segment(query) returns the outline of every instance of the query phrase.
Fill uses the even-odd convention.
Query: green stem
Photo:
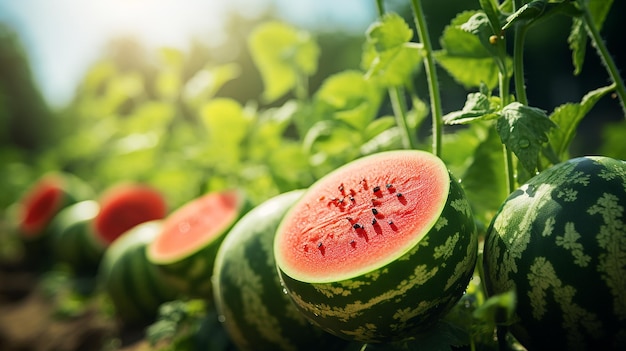
[[[624,82],[621,77],[614,61],[601,37],[598,29],[595,24],[587,7],[583,1],[579,1],[580,6],[583,10],[583,19],[587,31],[592,40],[592,44],[596,49],[611,79],[616,84],[616,93],[620,99],[622,109],[626,118],[626,88]]]
[[[415,149],[414,138],[411,136],[411,132],[407,123],[407,116],[408,114],[406,101],[404,95],[404,91],[399,87],[390,87],[389,92],[390,98],[393,110],[396,117],[396,122],[400,128],[402,135],[403,148],[408,149]]]
[[[505,163],[506,184],[508,193],[512,193],[515,189],[515,172],[513,164],[513,156],[511,150],[504,144],[502,144]],[[509,84],[510,80],[506,71],[504,73],[500,72],[499,75],[499,88],[502,107],[506,106],[510,103],[509,98]]]
[[[380,18],[381,17],[382,17],[385,12],[383,0],[376,0],[377,11]]]
[[[524,68],[523,63],[524,43],[526,35],[527,27],[525,26],[518,26],[515,28],[514,43],[514,55],[513,59],[514,63],[514,69],[515,91],[518,101],[524,105],[528,105],[528,102],[524,80]]]
[[[428,83],[432,116],[433,142],[432,150],[433,154],[441,157],[441,151],[443,127],[443,116],[439,86],[431,42],[423,11],[420,0],[412,0],[412,6],[414,14],[414,18],[419,38],[424,47],[425,57],[425,69]]]

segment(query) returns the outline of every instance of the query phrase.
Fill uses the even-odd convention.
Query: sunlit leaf
[[[334,117],[348,124],[358,130],[364,130],[376,116],[381,100],[381,95],[380,91],[374,82],[365,79],[361,73],[357,71],[343,71],[343,72],[333,75],[326,79],[316,94],[315,98],[317,103],[322,104],[334,114]]]
[[[83,94],[99,94],[102,90],[107,80],[115,76],[117,72],[117,70],[112,62],[108,61],[102,61],[92,66],[86,74],[81,85],[81,89],[84,89]]]
[[[158,96],[164,99],[171,100],[176,98],[180,92],[182,84],[182,78],[180,72],[176,70],[171,69],[167,69],[159,72],[156,78],[156,89]]]
[[[580,122],[602,97],[615,90],[615,85],[611,85],[591,91],[584,96],[580,103],[567,103],[557,107],[549,117],[558,127],[550,129],[549,138],[552,148],[560,160],[564,160],[569,157],[568,153],[569,147],[576,133]]]
[[[498,75],[499,71],[498,67],[494,62],[494,54],[484,45],[479,36],[470,32],[471,28],[463,29],[463,25],[467,23],[477,12],[473,11],[468,11],[460,14],[446,27],[440,40],[443,50],[435,52],[435,57],[438,63],[458,82],[467,88],[478,87],[482,84],[486,84],[489,89],[493,89],[498,84]],[[482,25],[484,28],[480,30],[487,35],[491,30],[488,21],[483,21]],[[512,60],[506,58],[505,63],[508,72],[512,72]]]
[[[547,116],[543,110],[514,102],[504,107],[500,113],[500,117],[497,121],[496,126],[502,142],[516,155],[522,165],[531,175],[537,167],[538,159],[543,144],[547,142],[550,129],[556,126]]]
[[[404,84],[411,77],[413,72],[418,68],[423,56],[422,50],[421,46],[410,42],[413,36],[413,32],[403,18],[394,13],[388,13],[383,16],[380,22],[376,22],[369,27],[366,34],[367,40],[363,50],[362,61],[362,67],[367,71],[366,78],[375,77],[385,86],[396,86]]]
[[[175,112],[174,105],[159,101],[151,101],[140,105],[131,115],[120,121],[120,129],[125,133],[136,133],[152,131],[158,131],[159,133],[163,133],[171,120],[174,118]]]
[[[487,226],[505,198],[508,194],[504,168],[504,160],[501,141],[492,123],[485,124],[474,123],[467,129],[454,133],[458,141],[454,146],[448,144],[444,145],[451,149],[446,158],[451,166],[462,167],[457,174],[472,206],[473,211],[477,219]]]
[[[302,82],[298,82],[302,78],[314,74],[317,70],[319,47],[309,33],[297,29],[285,23],[277,22],[267,22],[254,29],[249,38],[249,45],[252,57],[260,72],[265,87],[263,97],[268,101],[273,101],[282,96]]]
[[[178,49],[171,47],[164,47],[157,50],[162,63],[169,69],[177,70],[181,69],[184,63],[184,54]]]
[[[245,114],[243,108],[237,101],[227,98],[220,98],[212,100],[205,104],[201,110],[201,119],[206,127],[208,132],[208,150],[212,150],[209,156],[217,162],[216,166],[225,168],[234,167],[241,160],[241,144],[248,132],[249,127],[251,124],[251,118]]]
[[[391,116],[384,116],[379,118],[378,118],[373,121],[366,127],[364,135],[365,138],[368,139],[372,138],[396,125],[395,117]]]
[[[572,59],[574,66],[574,74],[577,75],[582,71],[588,40],[588,34],[586,30],[584,20],[581,18],[574,18],[571,31],[568,37],[569,46],[572,51]],[[612,5],[613,0],[587,0],[585,3],[594,24],[599,31],[603,26],[607,15]]]
[[[499,116],[495,113],[499,106],[499,99],[488,96],[480,92],[468,94],[463,110],[450,112],[443,117],[444,123],[452,125],[455,124],[466,124],[478,120],[486,120],[496,118]]]
[[[241,73],[241,69],[239,65],[235,63],[229,63],[221,65],[205,67],[194,74],[184,86],[183,97],[188,101],[197,104],[208,99],[213,97],[218,90],[226,83],[238,77]]]

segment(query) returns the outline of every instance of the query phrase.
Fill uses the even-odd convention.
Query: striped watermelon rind
[[[215,257],[226,234],[232,227],[252,206],[246,194],[238,190],[225,190],[222,194],[234,194],[237,198],[237,212],[230,222],[220,228],[216,228],[217,232],[211,239],[196,248],[191,252],[179,257],[171,258],[163,258],[155,244],[149,245],[147,253],[149,260],[158,267],[163,275],[172,285],[177,287],[180,295],[190,298],[200,298],[212,303],[213,299],[213,290],[211,278],[213,274]],[[191,201],[166,217],[163,221],[171,221],[170,225],[180,218],[175,216],[177,211],[186,211],[193,210],[195,203],[203,201],[203,197],[218,195],[223,192],[213,192]],[[185,218],[184,220],[194,222],[194,218]],[[192,216],[202,216],[201,212]],[[163,231],[158,235],[164,235]]]
[[[178,290],[170,284],[162,275],[158,268],[146,258],[146,246],[154,239],[161,229],[162,223],[161,219],[140,223],[124,233],[107,248],[101,262],[98,278],[100,285],[114,306],[115,312],[120,321],[126,325],[144,325],[153,321],[157,314],[160,305],[177,297]]]
[[[104,253],[106,247],[105,243],[98,239],[93,228],[93,220],[99,211],[99,204],[93,200],[87,200],[76,203],[65,208],[58,213],[50,224],[51,246],[54,256],[58,262],[62,262],[70,266],[75,273],[92,275],[97,272],[97,268]]]
[[[368,343],[390,342],[409,338],[432,327],[462,296],[472,276],[477,258],[478,242],[472,211],[460,185],[447,171],[449,178],[449,189],[447,199],[442,211],[434,224],[408,252],[388,264],[364,274],[339,281],[320,283],[302,281],[292,278],[282,269],[278,260],[277,267],[282,283],[302,313],[315,324],[330,333],[349,340]],[[275,246],[275,252],[280,249]]]
[[[304,190],[294,190],[274,197],[254,208],[239,220],[226,236],[220,248],[215,261],[214,282],[214,292],[216,308],[230,337],[240,350],[283,350],[287,351],[308,350],[331,350],[338,346],[344,347],[344,341],[313,326],[298,310],[291,300],[283,291],[276,270],[273,253],[273,240],[278,224],[292,204],[302,196]]]
[[[512,328],[513,333],[528,349],[617,350],[626,345],[626,228],[626,162],[599,156],[573,158],[543,171],[511,194],[504,202],[492,221],[487,233],[484,250],[485,285],[490,295],[515,290],[518,298],[516,313],[518,321]]]

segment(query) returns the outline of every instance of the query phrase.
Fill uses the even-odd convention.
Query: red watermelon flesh
[[[28,237],[33,237],[40,233],[62,206],[65,196],[63,179],[53,175],[42,177],[28,192],[21,201],[21,210],[19,221],[19,227],[22,234]]]
[[[314,184],[300,201],[290,211],[281,224],[279,232],[299,234],[281,236],[278,244],[280,255],[277,259],[284,263],[280,268],[292,270],[287,274],[308,281],[323,282],[344,279],[373,270],[403,255],[433,226],[445,204],[449,188],[447,169],[439,162],[430,161],[428,154],[422,153],[420,157],[396,151],[395,156],[380,158],[373,168],[371,160],[353,163],[347,172],[339,170],[326,177],[324,182]]]
[[[213,240],[216,236],[221,235],[240,214],[242,198],[240,193],[234,190],[229,191],[209,193],[188,203],[172,213],[164,220],[162,232],[149,247],[150,255],[155,258],[161,263],[173,262],[194,253]]]
[[[121,184],[113,187],[106,191],[100,200],[100,211],[94,219],[94,226],[99,237],[107,244],[111,243],[126,231],[141,223],[164,218],[167,213],[167,205],[164,196],[158,191],[146,185],[138,184]]]

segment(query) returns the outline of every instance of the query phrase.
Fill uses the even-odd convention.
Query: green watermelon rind
[[[148,249],[147,256],[151,263],[157,266],[163,276],[174,286],[178,289],[180,295],[189,298],[200,298],[212,303],[213,299],[213,290],[211,278],[213,274],[215,257],[227,233],[239,219],[253,207],[253,206],[246,194],[241,191],[237,191],[239,199],[239,205],[237,214],[229,224],[227,225],[209,241],[186,256],[181,257],[175,260],[163,260]]]
[[[159,306],[163,303],[178,298],[178,290],[170,285],[168,281],[161,274],[158,268],[147,259],[146,252],[146,247],[156,236],[159,232],[161,227],[161,220],[154,220],[139,224],[124,233],[108,247],[104,255],[100,266],[98,278],[100,286],[112,302],[117,317],[126,325],[144,325],[153,321],[157,315]]]
[[[448,172],[450,185],[447,200],[437,221],[415,246],[402,256],[380,268],[359,276],[341,281],[326,283],[313,283],[296,280],[288,275],[277,265],[281,281],[298,308],[313,323],[330,333],[349,340],[370,343],[397,341],[409,338],[432,327],[462,296],[473,274],[477,258],[478,240],[472,212],[469,204],[459,183]]]
[[[517,294],[516,324],[510,330],[526,347],[538,349],[617,349],[626,343],[626,279],[626,206],[626,162],[599,156],[572,159],[545,170],[515,191],[505,200],[488,228],[484,249],[485,286],[490,295],[515,290]]]
[[[288,296],[284,293],[276,271],[273,252],[273,239],[279,223],[287,211],[303,194],[305,190],[294,190],[274,197],[254,208],[239,220],[226,236],[216,257],[214,275],[214,292],[216,308],[230,337],[240,350],[283,350],[288,351],[325,349],[332,350],[334,346],[343,346],[345,342],[313,326],[298,310]]]
[[[99,210],[99,206],[97,202],[93,200],[87,200],[78,202],[63,209],[57,214],[50,224],[49,232],[50,232],[51,249],[56,260],[70,266],[74,272],[81,273],[95,273],[106,248],[106,244],[98,239],[94,231],[92,222]]]

